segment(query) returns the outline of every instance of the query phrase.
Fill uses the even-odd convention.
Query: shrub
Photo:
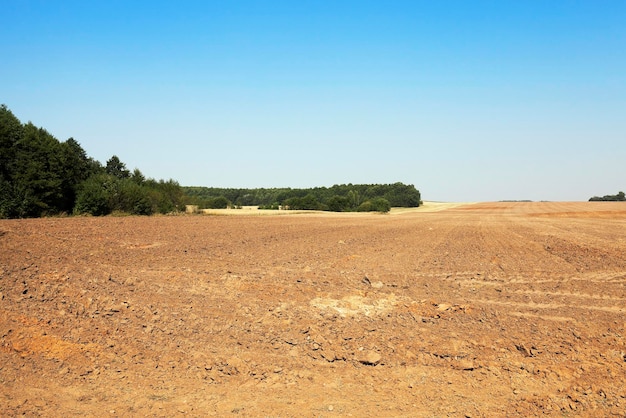
[[[375,199],[365,201],[357,207],[357,211],[362,212],[371,212],[375,211],[377,212],[386,213],[390,211],[391,207],[389,201],[383,198],[373,198]]]
[[[82,183],[79,188],[74,209],[74,212],[78,214],[90,214],[96,216],[106,215],[111,213],[112,209],[110,205],[109,192],[107,185],[108,175],[97,175],[91,177]]]
[[[275,202],[275,203],[264,205],[260,205],[258,208],[258,209],[263,210],[279,210],[280,208],[280,206],[278,202]]]
[[[225,209],[231,206],[231,202],[225,197],[224,196],[221,196],[207,200],[206,204],[206,208],[211,209]]]
[[[306,196],[302,197],[294,197],[286,200],[282,203],[287,209],[292,210],[323,210],[324,206],[311,194],[307,194]]]
[[[383,198],[375,198],[371,201],[372,205],[372,210],[378,212],[385,213],[389,212],[391,208],[391,204],[390,203],[387,199]]]
[[[348,211],[350,210],[350,200],[346,197],[336,195],[328,199],[326,203],[329,211],[333,211],[337,212]]]
[[[595,196],[589,199],[589,201],[626,201],[626,197],[625,192],[621,191],[614,195],[606,195],[602,197],[599,197]]]

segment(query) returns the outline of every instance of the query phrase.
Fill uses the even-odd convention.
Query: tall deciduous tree
[[[21,123],[5,105],[1,105],[0,108],[0,218],[13,217],[18,216],[20,204],[16,186],[13,181],[15,174],[15,163],[16,145],[23,135],[23,127]]]
[[[38,128],[29,122],[24,126],[22,138],[16,144],[14,163],[15,163],[15,171],[12,181],[16,189],[17,197],[20,205],[17,216],[24,217],[40,216],[44,214],[57,213],[61,210],[63,198],[63,165],[61,159],[62,152],[60,143],[43,128]]]

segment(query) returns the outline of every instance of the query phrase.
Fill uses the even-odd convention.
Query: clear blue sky
[[[0,103],[6,104],[20,120],[42,126],[61,141],[73,136],[91,156],[103,163],[115,153],[130,169],[139,168],[148,177],[178,180],[183,185],[227,187],[307,187],[349,183],[389,183],[399,181],[417,186],[425,200],[480,201],[511,199],[554,200],[585,200],[594,195],[613,194],[626,187],[626,1],[417,1],[292,1],[53,1],[3,0],[0,9]]]

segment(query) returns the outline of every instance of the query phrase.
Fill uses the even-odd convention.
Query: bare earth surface
[[[579,203],[481,203],[438,210],[380,215],[206,216],[71,218],[0,221],[0,416],[322,416],[490,417],[497,416],[626,416],[626,203],[584,202]]]

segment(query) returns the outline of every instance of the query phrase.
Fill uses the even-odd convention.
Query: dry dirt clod
[[[460,360],[453,363],[453,368],[460,370],[467,371],[471,371],[477,368],[473,361],[462,359],[464,360]]]
[[[382,357],[378,352],[370,350],[365,351],[357,353],[357,359],[361,364],[374,366],[380,363],[382,359]]]
[[[523,343],[522,343],[515,345],[516,349],[520,352],[526,357],[533,357],[534,355],[530,348],[529,350]]]

